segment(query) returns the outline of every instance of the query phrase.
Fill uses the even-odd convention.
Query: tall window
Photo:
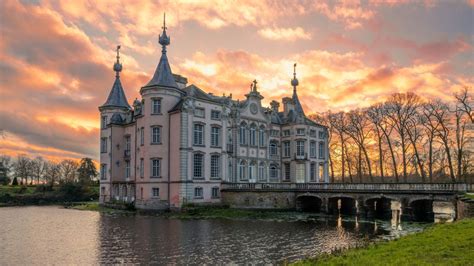
[[[140,134],[140,144],[143,145],[144,145],[145,132],[144,127],[141,127]]]
[[[242,160],[239,165],[239,179],[242,180],[246,180],[246,162],[243,160]]]
[[[319,175],[318,173],[320,180],[324,180],[324,164],[320,164],[319,167]]]
[[[291,135],[291,131],[288,129],[289,130],[284,130],[283,132],[283,136],[285,136],[286,137]]]
[[[107,139],[108,138],[104,137],[102,138],[101,139],[101,153],[106,153],[107,151]]]
[[[278,171],[277,167],[273,164],[271,164],[269,169],[270,177],[271,180],[274,180],[278,178]]]
[[[243,122],[243,124],[241,124],[239,132],[239,137],[240,143],[241,145],[245,145],[247,144],[246,139],[246,126]]]
[[[320,159],[324,159],[325,158],[324,147],[324,142],[319,142],[319,157]]]
[[[219,147],[220,145],[220,127],[213,126],[212,128],[211,126],[211,146],[215,147]]]
[[[285,180],[290,180],[290,174],[291,172],[290,163],[286,163],[284,164],[285,170]]]
[[[273,156],[277,155],[278,154],[277,143],[273,142],[271,143],[270,144],[270,155]]]
[[[325,138],[325,132],[323,131],[319,131],[319,138],[321,139]]]
[[[315,158],[316,156],[316,143],[315,141],[311,141],[310,144],[310,157]]]
[[[266,179],[265,176],[265,165],[262,161],[259,165],[258,172],[258,177],[259,181],[264,181]]]
[[[107,124],[107,116],[102,116],[101,119],[101,128],[106,128]]]
[[[142,157],[140,160],[140,177],[143,178],[144,176],[144,160]]]
[[[219,192],[219,187],[213,187],[211,191],[211,197],[214,198],[218,198],[220,197]]]
[[[203,198],[203,188],[201,187],[196,187],[194,190],[194,197],[197,198]]]
[[[316,130],[312,129],[311,131],[310,129],[310,136],[312,137],[316,137]]]
[[[130,153],[131,147],[131,138],[130,136],[126,136],[125,139],[125,151],[129,151]]]
[[[248,179],[251,180],[255,180],[256,178],[256,167],[255,162],[251,162],[249,165],[249,172]]]
[[[305,135],[305,129],[303,128],[298,128],[296,131],[296,135]]]
[[[220,176],[220,156],[216,154],[212,154],[214,155],[211,155],[210,166],[210,172],[211,170],[210,177],[213,178],[219,178]]]
[[[250,145],[254,146],[258,145],[256,143],[256,130],[255,125],[252,125],[250,128],[250,132],[249,137],[250,141]]]
[[[126,161],[125,173],[125,177],[128,178],[129,178],[131,173],[130,172],[131,168],[130,170],[130,161]]]
[[[310,181],[316,181],[316,165],[315,163],[311,163],[310,166]]]
[[[290,157],[290,143],[289,141],[285,141],[284,143],[283,141],[283,156],[286,157]]]
[[[157,144],[161,143],[161,128],[158,126],[153,126],[152,125],[151,130],[152,135],[151,133],[152,144]]]
[[[297,156],[304,156],[305,154],[304,143],[305,145],[304,141],[300,140],[296,142],[296,150]]]
[[[107,165],[105,164],[101,164],[100,171],[100,176],[101,180],[106,180],[107,176],[106,177],[107,169]]]
[[[221,116],[221,112],[217,110],[211,110],[211,119],[214,120],[220,120]]]
[[[160,177],[161,172],[161,163],[160,159],[152,159],[151,162],[151,176],[152,178],[156,178]]]
[[[152,190],[152,197],[154,198],[158,198],[159,196],[159,188],[155,187],[153,187]]]
[[[204,125],[200,124],[194,124],[194,133],[193,135],[194,145],[204,145]]]
[[[193,174],[194,178],[199,179],[205,178],[204,177],[203,173],[204,159],[204,155],[200,153],[195,153],[193,159]]]
[[[161,99],[153,99],[151,100],[152,108],[152,114],[161,114]]]
[[[260,127],[259,134],[259,143],[260,147],[262,147],[266,146],[265,139],[265,129],[264,127]]]
[[[228,177],[231,182],[234,181],[233,172],[233,165],[231,160],[229,160],[228,167]]]

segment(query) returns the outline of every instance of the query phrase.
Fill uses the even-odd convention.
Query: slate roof
[[[131,109],[130,105],[129,105],[125,94],[119,77],[116,77],[115,81],[110,92],[108,97],[106,101],[101,107],[115,107]]]
[[[178,86],[173,76],[166,53],[166,49],[162,53],[159,63],[156,69],[152,78],[148,83],[146,86],[161,86],[165,87],[178,88]]]

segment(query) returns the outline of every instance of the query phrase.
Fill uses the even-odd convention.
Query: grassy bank
[[[326,255],[297,262],[296,265],[393,265],[474,265],[474,219],[466,219],[450,224],[442,224],[434,225],[425,231],[388,242],[373,244],[365,248],[351,250],[335,255]]]
[[[111,214],[112,213],[120,213],[127,214],[134,213],[134,211],[115,209],[102,206],[97,202],[78,202],[66,206],[66,208],[71,209],[89,211],[94,211]]]
[[[35,186],[0,186],[0,206],[13,206],[36,205],[59,204],[66,204],[72,202],[90,201],[97,200],[99,195],[98,187],[94,186],[83,186],[79,184],[71,183],[73,184],[64,184],[60,186],[55,186],[53,187],[41,185]]]

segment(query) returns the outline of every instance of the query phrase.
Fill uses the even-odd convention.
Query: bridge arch
[[[354,197],[347,195],[335,195],[337,196],[332,196],[328,197],[328,213],[331,214],[354,215],[357,214],[357,205],[356,200]]]
[[[300,195],[296,197],[296,208],[298,211],[309,212],[321,212],[323,200],[318,196],[311,194],[303,194],[305,195]]]
[[[366,216],[371,217],[378,219],[391,219],[392,217],[392,210],[391,206],[392,201],[400,201],[400,200],[394,197],[378,196],[374,196],[376,197],[372,197],[365,199]]]
[[[409,205],[409,209],[411,213],[410,213],[413,220],[423,222],[434,222],[433,201],[433,199],[429,198],[417,198],[419,199],[410,200]]]

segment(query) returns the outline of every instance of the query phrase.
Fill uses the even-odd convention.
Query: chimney
[[[271,108],[273,112],[278,113],[279,111],[279,105],[280,105],[277,101],[273,100],[270,103]]]

